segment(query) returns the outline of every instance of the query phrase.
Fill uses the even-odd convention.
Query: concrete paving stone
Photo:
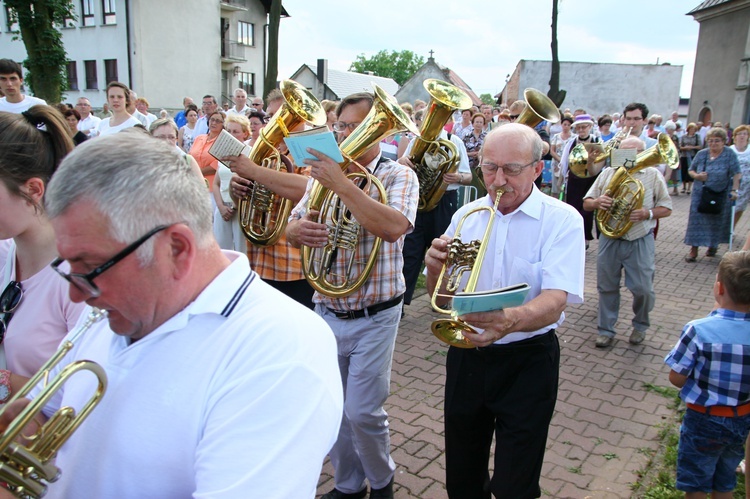
[[[572,392],[570,396],[566,400],[567,403],[577,406],[582,409],[587,409],[591,411],[597,411],[602,403],[602,401],[595,398],[584,396],[574,392]],[[582,413],[579,409],[578,417],[580,417]]]

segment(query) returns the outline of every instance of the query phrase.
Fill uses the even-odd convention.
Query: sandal
[[[697,261],[697,257],[695,256],[689,255],[685,257],[685,261],[689,263],[694,263]]]
[[[716,256],[717,252],[717,248],[708,248],[706,255],[708,257],[712,257]]]

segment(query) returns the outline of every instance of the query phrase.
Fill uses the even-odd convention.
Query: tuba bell
[[[464,274],[469,271],[469,276],[463,292],[472,294],[476,289],[481,269],[490,239],[498,205],[504,191],[498,188],[494,206],[479,206],[469,211],[460,219],[453,238],[448,244],[448,256],[439,274],[431,300],[431,304],[434,310],[441,313],[451,315],[452,319],[438,319],[432,322],[431,329],[434,335],[443,342],[459,348],[475,348],[473,344],[465,338],[464,331],[476,332],[471,326],[456,317],[452,310],[439,307],[437,302],[443,281],[446,280],[446,291],[453,295],[458,290]],[[464,244],[461,239],[461,230],[466,218],[484,211],[489,211],[489,221],[486,227],[482,240],[474,240]]]
[[[345,297],[357,291],[367,280],[376,262],[382,239],[376,238],[367,258],[363,271],[358,275],[353,274],[357,256],[364,259],[364,255],[357,255],[360,225],[351,215],[335,193],[324,187],[315,179],[310,192],[307,210],[320,212],[316,222],[328,224],[328,243],[321,248],[301,247],[303,272],[310,285],[321,294],[336,298]],[[364,192],[370,192],[372,186],[378,191],[381,204],[387,203],[387,194],[381,182],[355,161],[384,138],[394,133],[408,131],[418,135],[416,127],[394,99],[374,83],[374,103],[368,114],[362,122],[339,146],[344,160],[340,165],[344,171],[353,163],[357,164],[361,171],[347,174],[350,180],[360,179],[365,182]]]
[[[634,167],[628,169],[623,166],[618,167],[606,187],[604,195],[613,198],[613,203],[609,210],[597,210],[596,219],[600,232],[611,238],[619,238],[626,234],[633,224],[629,219],[630,215],[634,210],[642,208],[645,191],[642,182],[631,175],[647,167],[665,163],[671,165],[679,162],[679,153],[670,137],[666,134],[660,133],[654,146],[636,155]]]
[[[5,488],[18,497],[27,498],[40,498],[46,493],[47,485],[43,482],[54,482],[60,477],[60,470],[52,462],[60,448],[83,422],[100,401],[106,390],[107,378],[103,368],[94,362],[82,360],[68,364],[51,382],[46,383],[50,370],[58,364],[73,347],[78,338],[94,324],[106,316],[106,312],[94,308],[82,325],[65,339],[59,349],[25,385],[12,398],[0,413],[0,418],[13,401],[27,396],[34,387],[44,380],[45,385],[41,392],[12,420],[0,437],[0,480]],[[97,377],[98,383],[96,390],[77,415],[72,407],[62,407],[30,436],[22,433],[26,427],[59,390],[74,374],[85,370],[90,371]],[[29,443],[23,444],[17,440],[22,437]]]
[[[457,148],[451,141],[438,138],[441,130],[456,109],[465,109],[473,105],[470,97],[458,87],[437,79],[428,79],[423,82],[423,86],[431,96],[420,131],[420,136],[415,139],[411,152],[410,159],[414,165],[419,181],[419,197],[418,212],[424,212],[434,209],[445,192],[447,187],[442,178],[445,173],[453,173],[457,170],[460,159]]]
[[[524,98],[526,106],[514,123],[523,124],[533,128],[543,121],[547,121],[552,124],[556,123],[561,120],[559,111],[552,100],[540,91],[532,88],[528,88],[524,90]]]
[[[293,80],[284,80],[279,87],[284,98],[284,103],[274,115],[269,123],[261,129],[260,135],[249,153],[250,160],[265,168],[272,168],[278,171],[284,167],[278,147],[291,130],[304,122],[319,127],[326,123],[326,114],[317,98],[307,89]],[[284,232],[292,205],[292,201],[281,197],[257,182],[253,182],[249,194],[238,202],[238,219],[243,233],[248,241],[257,246],[270,246],[276,243]],[[286,167],[290,174],[292,168]]]

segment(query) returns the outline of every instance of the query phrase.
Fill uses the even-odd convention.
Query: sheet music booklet
[[[328,156],[340,164],[344,160],[333,132],[330,131],[327,126],[321,126],[297,132],[293,132],[287,137],[284,140],[294,160],[295,165],[301,167],[305,165],[304,159],[317,159],[313,155],[307,152],[307,147],[316,150]]]
[[[460,316],[468,313],[500,310],[521,305],[524,301],[530,289],[528,283],[522,283],[498,289],[468,293],[460,292],[453,296],[452,309],[456,316]]]
[[[250,156],[251,147],[242,142],[225,130],[222,130],[219,136],[211,147],[208,152],[214,157],[219,160],[224,157],[229,156],[237,156],[241,155]]]

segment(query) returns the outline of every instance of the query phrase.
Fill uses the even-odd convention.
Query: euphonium
[[[260,135],[251,149],[249,157],[255,163],[265,168],[272,168],[278,171],[285,167],[277,148],[290,131],[302,123],[307,123],[317,127],[326,124],[326,114],[316,97],[303,86],[291,80],[283,80],[280,89],[285,101],[266,126],[261,129]],[[246,238],[252,243],[258,246],[272,246],[283,235],[292,205],[292,201],[279,196],[257,182],[253,182],[250,192],[245,198],[239,200],[238,211],[241,228]]]
[[[632,168],[618,167],[606,187],[604,195],[613,198],[613,203],[609,210],[597,210],[596,219],[600,232],[611,238],[619,238],[626,234],[633,224],[629,219],[632,212],[642,207],[644,198],[645,190],[642,182],[631,175],[647,167],[663,163],[670,165],[679,162],[679,154],[673,142],[667,134],[659,134],[657,144],[640,153],[636,157],[635,164]]]
[[[382,240],[376,237],[363,270],[358,276],[351,276],[356,262],[360,225],[349,213],[336,195],[315,180],[309,196],[308,211],[319,211],[317,222],[328,224],[328,243],[322,248],[302,247],[302,266],[306,278],[314,289],[324,295],[337,298],[352,294],[364,284],[374,267]],[[359,157],[384,138],[399,131],[409,131],[418,135],[416,127],[394,99],[374,83],[374,103],[369,113],[358,127],[339,145],[344,159],[340,166],[345,171]],[[368,193],[373,185],[378,190],[381,204],[387,203],[387,195],[381,182],[359,164],[361,171],[347,174],[348,179],[364,179],[366,184],[363,190]],[[337,265],[339,259],[346,263]]]
[[[14,418],[0,437],[0,482],[17,497],[28,498],[40,498],[46,493],[47,487],[42,481],[53,482],[59,478],[60,470],[51,462],[60,448],[81,424],[100,401],[106,390],[107,378],[103,368],[94,362],[82,360],[68,364],[50,383],[46,383],[51,369],[56,366],[73,347],[78,338],[94,324],[107,315],[105,312],[93,308],[84,324],[75,331],[62,343],[60,348],[8,403],[0,414],[0,417],[13,401],[27,396],[34,387],[42,381],[46,382],[43,390]],[[98,378],[98,385],[94,393],[77,415],[72,407],[62,407],[54,414],[31,436],[22,433],[26,427],[65,383],[70,377],[82,370],[90,371]],[[27,445],[19,442],[19,437],[28,440]]]
[[[471,326],[457,318],[450,309],[444,309],[438,306],[437,302],[443,281],[447,275],[446,291],[451,294],[455,294],[462,280],[463,274],[470,271],[467,283],[463,291],[468,294],[476,291],[476,287],[496,216],[496,211],[501,197],[504,191],[500,188],[496,193],[496,199],[493,207],[483,206],[477,207],[467,212],[459,221],[454,237],[448,244],[448,256],[438,277],[431,301],[433,309],[441,313],[453,315],[451,319],[439,319],[432,322],[431,329],[434,335],[442,341],[452,346],[460,348],[475,348],[473,344],[466,339],[463,333],[467,331],[476,332]],[[483,211],[489,211],[489,220],[482,240],[474,240],[464,244],[461,240],[461,230],[466,218]]]
[[[590,154],[594,154],[593,159],[593,163],[598,163],[605,160],[610,157],[613,150],[618,149],[621,142],[629,136],[632,127],[620,129],[610,140],[603,143],[590,143],[578,144],[572,148],[569,154],[568,166],[571,173],[580,178],[584,178],[588,177],[588,172],[587,165]]]
[[[437,79],[428,79],[423,82],[423,86],[431,96],[420,130],[420,137],[415,139],[411,152],[410,159],[414,165],[419,181],[419,198],[418,211],[422,212],[434,209],[445,192],[447,184],[443,182],[443,175],[447,173],[453,173],[457,170],[460,158],[457,147],[449,140],[439,139],[443,127],[456,109],[468,109],[472,104],[470,97],[458,87]]]

